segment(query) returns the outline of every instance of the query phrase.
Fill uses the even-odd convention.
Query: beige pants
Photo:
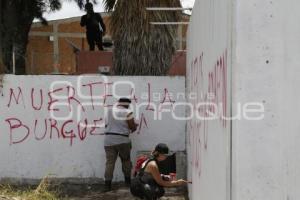
[[[122,170],[124,174],[125,177],[131,177],[132,164],[131,161],[130,157],[131,149],[131,143],[124,143],[126,144],[122,144],[111,146],[105,146],[106,158],[105,181],[111,181],[113,178],[113,174],[115,166],[116,161],[118,156],[120,157],[122,164]]]

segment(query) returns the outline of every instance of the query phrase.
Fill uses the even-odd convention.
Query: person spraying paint
[[[136,131],[138,125],[134,119],[133,113],[130,109],[131,100],[127,98],[120,98],[116,106],[108,110],[106,118],[106,127],[105,132],[104,147],[106,154],[105,184],[105,191],[109,191],[113,188],[111,187],[115,165],[118,155],[121,159],[123,172],[125,180],[126,185],[130,186],[131,178],[131,171],[132,167],[130,155],[131,153],[131,141],[129,137],[130,133]]]
[[[182,186],[192,182],[190,182],[182,179],[178,180],[166,179],[166,177],[162,176],[159,170],[157,163],[165,160],[169,154],[169,149],[167,145],[163,143],[157,145],[152,153],[150,158],[143,163],[142,167],[137,174],[137,175],[132,181],[130,189],[133,195],[142,199],[151,200],[155,200],[163,196],[165,192],[163,187],[171,187]]]

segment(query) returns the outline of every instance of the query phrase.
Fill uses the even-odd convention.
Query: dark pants
[[[120,157],[122,164],[122,170],[124,174],[125,177],[131,177],[131,173],[132,165],[130,158],[131,148],[131,143],[124,143],[126,144],[122,144],[111,146],[105,146],[106,158],[105,181],[111,181],[113,178],[113,174],[115,166],[116,161],[118,156]]]
[[[144,198],[147,200],[156,200],[161,197],[165,194],[165,192],[164,188],[157,185],[153,185],[145,184],[143,190],[144,188]]]
[[[95,49],[95,44],[97,45],[99,50],[105,50],[103,49],[102,38],[102,32],[92,31],[86,33],[87,39],[89,46],[90,51],[94,51]]]

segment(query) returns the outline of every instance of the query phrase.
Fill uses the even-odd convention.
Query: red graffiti
[[[14,89],[10,88],[10,93],[9,102],[7,106],[8,107],[10,107],[12,102],[12,97],[14,100],[16,105],[17,104],[18,105],[21,97],[21,99],[24,107],[25,109],[24,97],[22,91],[22,90],[19,86],[18,89],[18,93],[17,97],[14,91]]]
[[[85,118],[84,122],[80,122],[77,127],[78,127],[78,134],[79,138],[81,141],[85,140],[85,139],[87,136],[88,120],[86,119]],[[82,131],[81,129],[82,127]]]
[[[59,111],[59,109],[57,108],[52,109],[54,108],[52,108],[54,103],[58,102],[58,100],[53,98],[55,97],[52,96],[52,95],[63,90],[63,88],[58,88],[56,89],[48,92],[49,101],[48,104],[48,111]]]
[[[104,107],[111,107],[114,105],[110,105],[106,104],[107,102],[108,97],[112,97],[114,96],[110,93],[111,89],[110,91],[109,86],[111,86],[114,84],[111,82],[109,83],[105,83],[104,86],[105,84],[104,89],[104,94],[103,96],[104,100],[103,101]]]
[[[193,60],[189,71],[189,78],[190,76],[189,85],[190,93],[197,93],[196,98],[189,100],[193,105],[194,109],[197,108],[196,112],[204,119],[201,120],[197,119],[193,119],[188,123],[189,129],[191,133],[190,139],[190,143],[192,147],[192,152],[193,156],[192,163],[195,168],[197,175],[201,176],[201,170],[202,155],[204,150],[207,150],[208,146],[209,134],[209,121],[207,120],[211,114],[217,114],[217,115],[221,122],[221,126],[226,129],[226,121],[224,118],[227,114],[227,50],[225,50],[224,54],[219,58],[216,61],[213,66],[212,70],[207,72],[207,77],[205,77],[206,74],[203,73],[203,58],[204,53],[201,53],[201,55]],[[203,106],[197,107],[198,102],[206,102]],[[215,106],[212,105],[217,105],[217,109]]]
[[[64,139],[70,139],[70,144],[72,147],[73,141],[73,139],[77,136],[74,133],[73,129],[71,129],[67,131],[66,129],[67,125],[70,125],[71,126],[73,122],[73,120],[68,120],[64,122],[61,128],[61,133]]]
[[[60,132],[57,126],[57,121],[54,119],[49,119],[50,123],[50,139],[52,139],[53,130],[55,130],[57,134],[58,138],[60,138]]]
[[[10,145],[23,143],[29,140],[41,141],[46,140],[61,140],[68,141],[71,147],[77,141],[84,141],[90,136],[102,136],[104,131],[103,118],[99,116],[95,119],[90,116],[94,115],[91,110],[95,111],[96,101],[95,92],[102,88],[104,92],[101,97],[103,99],[103,103],[100,109],[111,107],[111,99],[115,101],[112,94],[112,83],[93,82],[82,85],[81,86],[89,96],[88,99],[81,99],[75,88],[69,85],[61,86],[57,88],[47,90],[33,87],[25,90],[21,87],[9,88],[9,92],[7,106],[10,110],[20,106],[26,106],[26,111],[35,113],[29,117],[38,116],[46,116],[39,118],[38,117],[27,119],[25,115],[23,119],[12,117],[3,120],[8,124],[10,138]],[[144,111],[156,111],[152,101],[152,91],[151,84],[148,82],[147,87],[148,99],[140,99],[137,97],[133,88],[128,91],[132,101],[136,103],[146,101],[147,108],[143,107]],[[69,112],[79,109],[80,114],[82,114],[82,120],[78,122],[73,117],[68,120],[59,120],[53,117],[53,112],[55,112],[55,116],[59,116],[62,109],[56,105],[65,105]],[[172,92],[167,89],[169,88],[165,88],[159,91],[162,96],[160,104],[174,104],[175,102],[172,96]],[[137,133],[141,134],[143,129],[147,129],[150,128],[149,121],[143,111],[139,111],[139,125]],[[27,94],[23,91],[29,91]],[[38,115],[40,111],[42,115]],[[99,112],[103,114],[102,110]]]
[[[72,110],[71,105],[71,100],[81,106],[83,112],[85,112],[85,108],[83,107],[80,101],[76,98],[75,97],[76,93],[75,95],[75,88],[71,87],[72,86],[67,86],[68,96],[68,100],[69,108],[70,112]]]
[[[94,106],[94,101],[93,90],[93,86],[96,85],[103,85],[103,82],[92,82],[94,83],[90,83],[82,85],[84,87],[88,86],[89,88],[89,95],[90,97],[93,110],[95,109]]]
[[[138,99],[135,94],[134,91],[133,87],[130,92],[131,99],[130,97],[131,101],[135,101],[133,102],[138,103]]]
[[[28,126],[24,125],[21,120],[20,120],[16,118],[9,118],[4,121],[8,122],[10,131],[10,145],[15,144],[21,143],[27,139],[30,133],[30,128],[29,130]],[[24,137],[20,137],[23,139],[18,139],[14,140],[13,134],[15,129],[21,129],[23,130],[22,135]]]
[[[34,138],[36,141],[41,141],[46,139],[55,140],[68,140],[71,147],[73,144],[75,139],[77,138],[81,141],[84,141],[88,136],[103,135],[95,132],[96,128],[99,128],[98,122],[103,120],[92,120],[95,126],[89,127],[90,123],[91,122],[86,119],[77,123],[73,120],[69,120],[59,123],[57,120],[51,119],[35,120],[32,125],[26,124],[19,119],[15,118],[9,118],[5,120],[8,123],[10,131],[10,145],[17,144],[24,142],[30,138]],[[44,126],[39,124],[44,120]],[[53,137],[54,133],[58,137]],[[36,133],[39,131],[41,133]]]
[[[43,140],[46,136],[48,128],[47,123],[47,119],[44,120],[45,124],[45,128],[44,135],[42,137],[38,137],[36,132],[38,121],[39,120],[35,120],[34,131],[35,139],[38,140]]]
[[[101,124],[97,124],[103,121],[103,119],[101,118],[98,120],[93,120],[93,126],[91,128],[90,135],[102,135],[104,134],[103,131],[101,131],[97,133],[96,131],[96,133],[94,132],[98,129],[102,129],[100,128],[104,127],[102,123],[102,126]]]
[[[143,126],[143,123],[146,127],[147,129],[148,127],[147,121],[144,115],[144,113],[141,113],[141,115],[139,119],[140,119],[139,125],[138,128],[137,132],[139,135]]]
[[[148,102],[146,109],[146,110],[150,111],[154,111],[155,110],[152,106],[151,108],[151,101],[152,103],[151,98],[151,86],[149,82],[147,86],[148,86],[148,97],[147,104]]]
[[[171,96],[167,88],[165,88],[164,91],[164,97],[162,101],[161,100],[161,104],[168,103],[174,104],[175,102],[175,100],[172,100]]]
[[[41,110],[41,109],[43,105],[43,92],[41,88],[40,90],[40,102],[39,106],[35,106],[34,103],[34,98],[35,100],[34,95],[34,90],[36,89],[32,88],[31,93],[31,100],[32,108],[35,110]]]
[[[219,58],[215,66],[214,67],[213,71],[209,72],[208,85],[208,92],[209,94],[213,94],[213,98],[209,100],[220,107],[221,109],[219,113],[218,112],[219,118],[222,122],[224,127],[226,127],[226,121],[224,117],[226,116],[227,112],[227,62],[225,58],[227,57],[227,51],[226,51],[223,56]],[[216,114],[216,111],[213,106],[208,109],[212,112]]]

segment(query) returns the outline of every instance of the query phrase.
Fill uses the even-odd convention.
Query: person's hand
[[[162,179],[165,181],[171,181],[170,177],[167,175],[165,175],[161,174]]]
[[[185,185],[188,184],[188,181],[181,179],[180,179],[176,181],[177,184],[181,186],[181,185]]]

